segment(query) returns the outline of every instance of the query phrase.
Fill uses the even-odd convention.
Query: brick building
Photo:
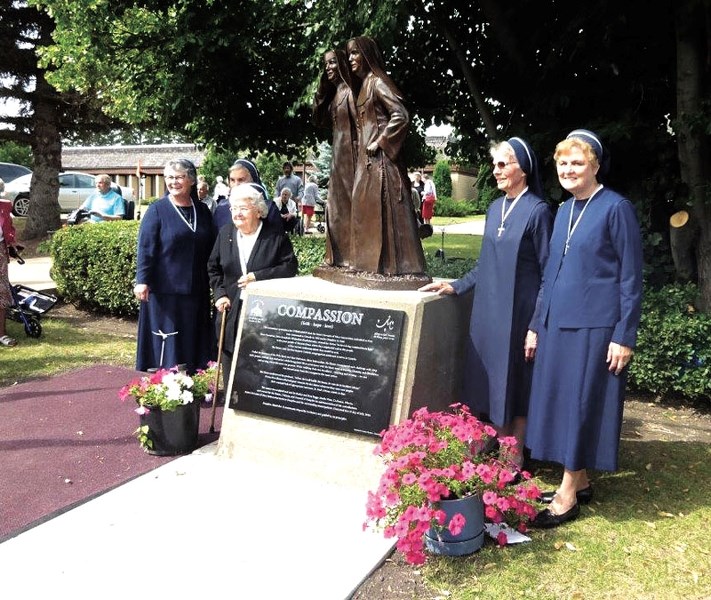
[[[164,167],[168,160],[180,157],[190,159],[199,170],[206,153],[191,144],[158,144],[153,145],[80,146],[74,147],[62,147],[62,169],[84,172],[94,174],[106,173],[118,184],[133,188],[135,199],[144,199],[162,195],[164,191],[164,184],[162,176]],[[140,171],[140,177],[136,174]]]

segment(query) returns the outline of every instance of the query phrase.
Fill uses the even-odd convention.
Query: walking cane
[[[214,383],[214,391],[212,400],[211,417],[211,422],[209,432],[214,434],[215,430],[214,426],[215,420],[216,404],[219,386],[220,370],[222,359],[222,354],[227,312],[226,308],[221,314],[221,320],[219,340],[218,344],[217,365]]]

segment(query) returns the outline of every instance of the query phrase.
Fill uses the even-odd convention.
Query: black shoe
[[[553,514],[549,509],[545,509],[539,512],[535,518],[529,525],[533,528],[540,528],[544,529],[556,527],[565,523],[576,519],[580,513],[579,505],[576,503],[573,507],[564,513],[559,515]]]
[[[576,492],[576,497],[577,503],[582,504],[586,504],[590,503],[593,497],[593,489],[591,483],[589,486],[583,489]],[[541,494],[539,501],[544,504],[550,504],[556,494],[556,491],[548,491]]]

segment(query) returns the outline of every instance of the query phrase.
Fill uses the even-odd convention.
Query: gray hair
[[[195,166],[190,160],[183,158],[179,158],[177,159],[172,159],[167,162],[164,169],[164,175],[170,168],[174,171],[187,173],[186,174],[193,184],[197,181],[197,171]]]
[[[309,175],[308,181],[312,183],[317,183],[318,179],[315,175],[311,175],[310,177]]]
[[[111,183],[112,181],[111,177],[107,174],[100,174],[95,177],[95,182],[97,183],[102,182]]]
[[[243,183],[236,186],[231,189],[229,198],[230,206],[234,206],[239,200],[248,200],[251,205],[256,209],[262,219],[266,218],[268,213],[268,208],[263,195],[260,191],[248,183]]]
[[[495,153],[500,152],[507,156],[507,160],[517,160],[516,154],[514,149],[508,141],[503,141],[496,143],[492,143],[490,147],[490,155],[493,157]]]

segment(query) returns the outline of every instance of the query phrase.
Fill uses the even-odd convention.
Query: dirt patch
[[[137,319],[116,317],[94,313],[80,309],[60,298],[53,308],[47,314],[47,318],[60,319],[69,323],[75,328],[87,330],[99,334],[107,334],[135,339],[137,331]]]

